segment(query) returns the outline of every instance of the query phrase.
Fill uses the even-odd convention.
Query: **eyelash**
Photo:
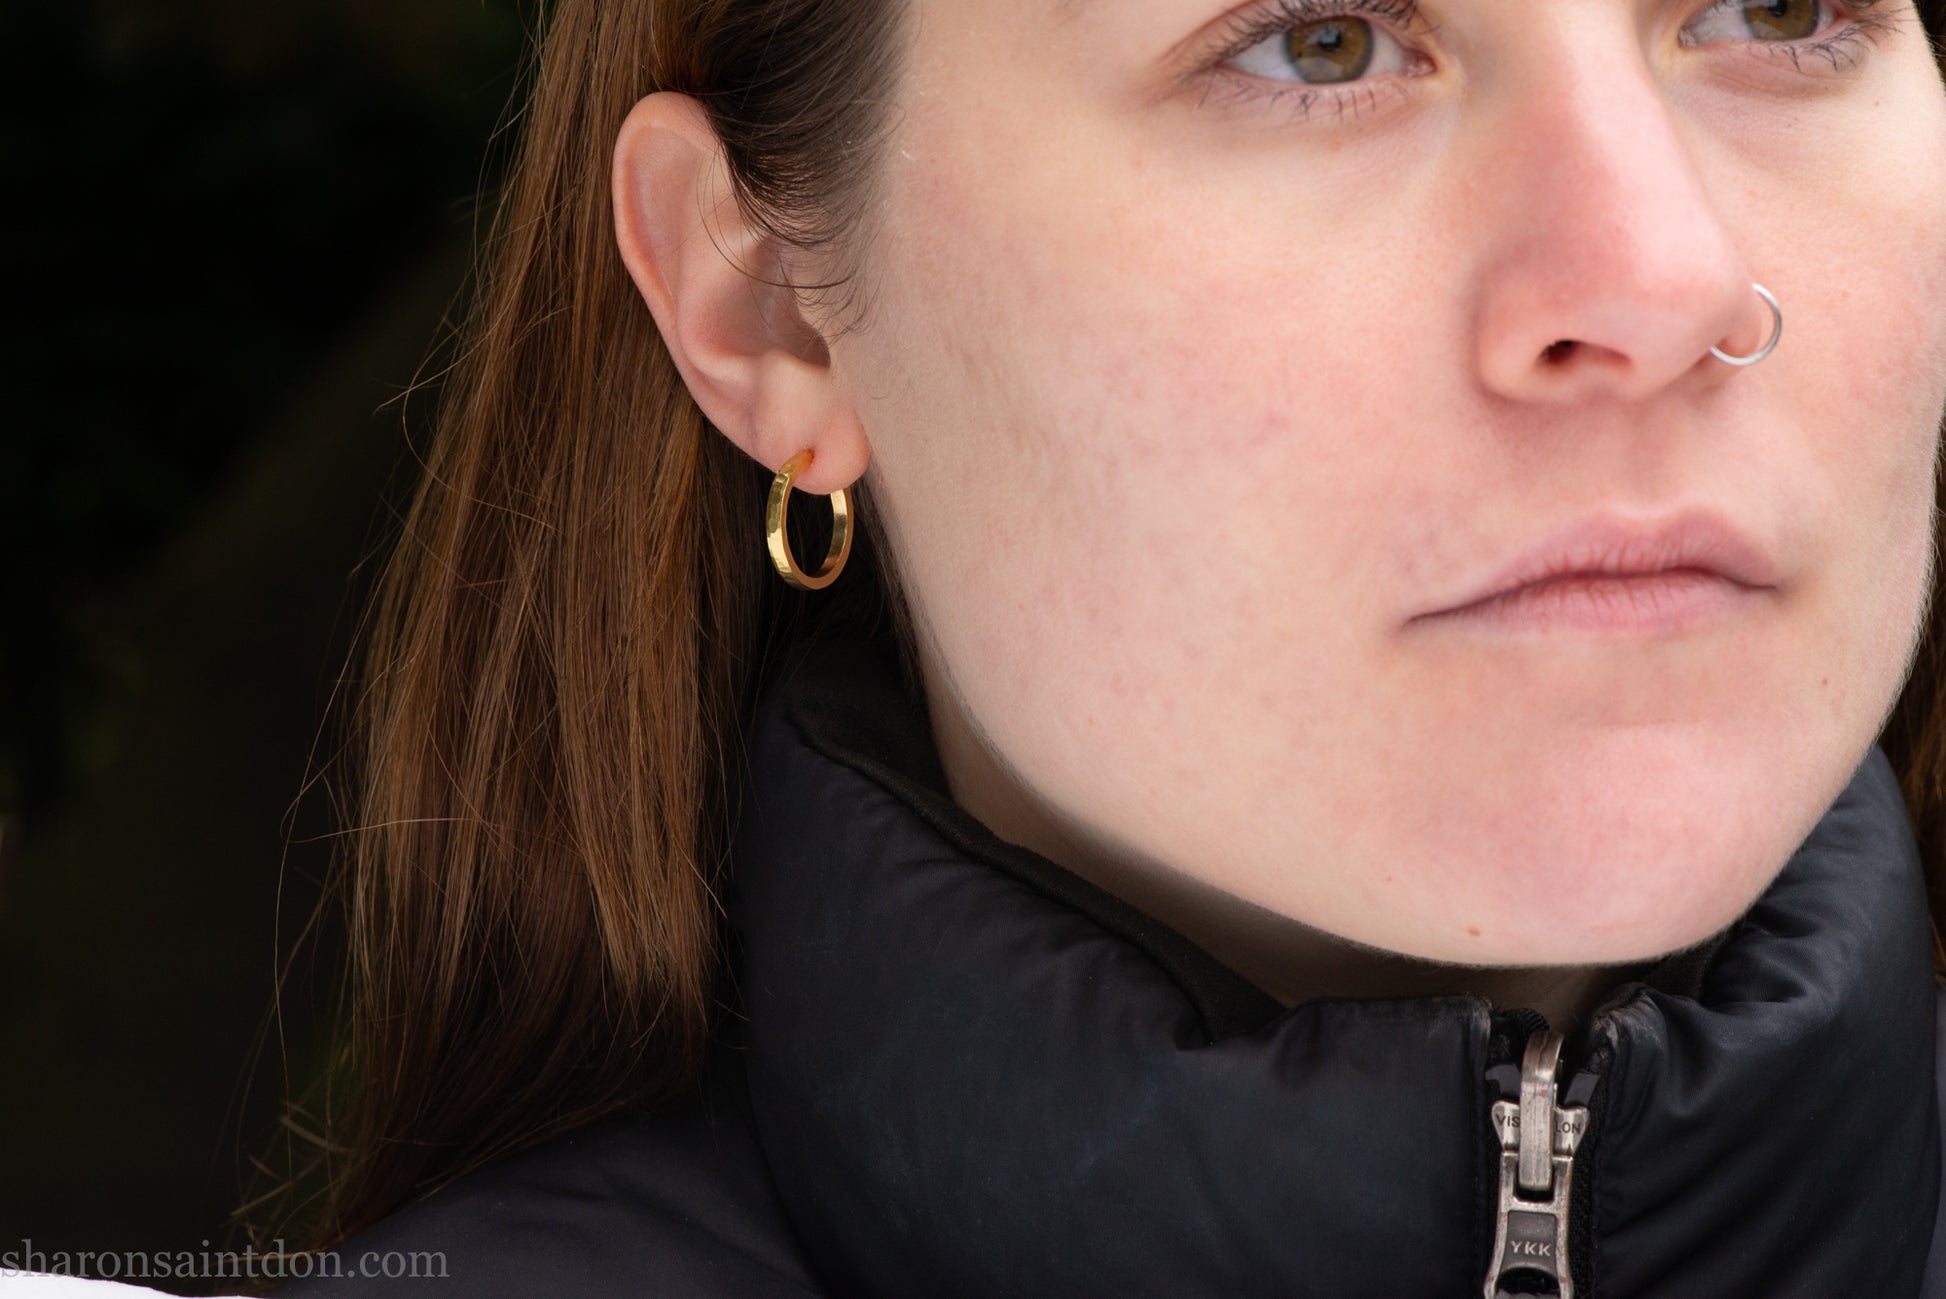
[[[1207,64],[1205,93],[1222,81],[1224,99],[1288,105],[1297,118],[1308,118],[1316,106],[1335,107],[1340,119],[1377,105],[1381,89],[1355,82],[1342,88],[1296,85],[1270,89],[1253,76],[1228,71],[1224,65],[1265,40],[1306,24],[1332,18],[1355,16],[1380,19],[1406,32],[1424,35],[1437,31],[1419,17],[1417,0],[1273,0],[1266,6],[1231,15]],[[1822,0],[1836,21],[1836,30],[1823,37],[1793,42],[1750,42],[1764,49],[1760,56],[1788,60],[1796,71],[1817,76],[1803,67],[1806,56],[1824,58],[1834,73],[1859,62],[1868,46],[1898,23],[1894,15],[1872,11],[1882,0]],[[1395,92],[1400,88],[1395,83],[1385,89]]]

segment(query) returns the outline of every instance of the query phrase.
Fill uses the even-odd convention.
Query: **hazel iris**
[[[1335,17],[1301,25],[1291,30],[1287,38],[1287,56],[1294,69],[1308,82],[1315,84],[1331,84],[1356,80],[1366,72],[1372,60],[1374,41],[1370,24],[1362,18]],[[1766,11],[1769,6],[1752,6]]]
[[[1744,4],[1742,8],[1745,23],[1753,35],[1762,40],[1789,41],[1801,40],[1814,34],[1818,30],[1819,0],[1769,0],[1765,3]]]

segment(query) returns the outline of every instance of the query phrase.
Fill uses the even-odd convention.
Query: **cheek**
[[[1830,237],[1798,289],[1799,310],[1786,321],[1795,345],[1777,425],[1801,438],[1824,489],[1834,554],[1821,595],[1829,606],[1829,645],[1850,650],[1836,675],[1861,697],[1848,705],[1864,712],[1888,704],[1914,639],[1931,549],[1940,413],[1946,401],[1946,151],[1934,146],[1922,155],[1850,174],[1818,216],[1821,228],[1845,230],[1843,238]]]
[[[995,745],[1035,790],[1092,820],[1106,810],[1135,843],[1167,841],[1140,818],[1192,805],[1239,760],[1289,762],[1288,739],[1292,673],[1309,675],[1299,699],[1357,658],[1326,648],[1334,621],[1317,617],[1336,600],[1321,577],[1355,546],[1361,480],[1372,439],[1316,436],[1319,429],[1379,426],[1380,413],[1341,376],[1358,373],[1350,354],[1334,359],[1294,332],[1288,286],[1185,247],[1146,242],[1128,220],[1082,229],[1013,222],[968,195],[935,205],[901,228],[926,235],[896,253],[900,264],[929,267],[923,299],[898,303],[894,371],[919,375],[871,416],[876,468],[891,484],[903,519],[897,544],[943,666]]]
[[[1265,645],[1299,651],[1364,554],[1383,499],[1396,511],[1399,463],[1411,450],[1369,431],[1410,426],[1398,404],[1410,368],[1373,342],[1406,313],[1411,291],[1352,254],[1303,262],[1263,212],[1185,222],[1140,194],[1083,208],[1032,191],[1026,177],[997,209],[973,169],[958,181],[936,174],[901,196],[891,261],[914,270],[887,313],[901,322],[882,371],[900,376],[895,397],[872,412],[875,459],[910,507],[904,547],[953,600],[932,619],[941,635],[966,637],[960,658],[1007,694],[1045,678],[1048,652],[1086,651],[1061,663],[1065,689],[1095,688],[1119,702],[1131,683],[1204,669],[1213,653]],[[1283,214],[1290,229],[1304,225],[1304,214]]]

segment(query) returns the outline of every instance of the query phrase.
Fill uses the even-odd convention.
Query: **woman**
[[[358,1258],[434,1254],[468,1294],[901,1295],[1946,1295],[1933,962],[1923,870],[1941,865],[1942,675],[1928,652],[1935,463],[1946,388],[1946,101],[1923,14],[1908,0],[1418,0],[561,0],[553,6],[472,333],[372,625],[361,812],[349,868],[355,1026],[320,1238],[350,1276],[292,1283],[292,1295],[404,1292]]]

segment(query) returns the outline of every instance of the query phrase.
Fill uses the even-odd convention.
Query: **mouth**
[[[1762,548],[1715,513],[1693,511],[1654,521],[1633,521],[1609,515],[1575,521],[1494,567],[1487,576],[1447,604],[1412,619],[1413,623],[1436,622],[1505,630],[1638,634],[1676,633],[1745,608],[1777,584],[1777,566]]]

